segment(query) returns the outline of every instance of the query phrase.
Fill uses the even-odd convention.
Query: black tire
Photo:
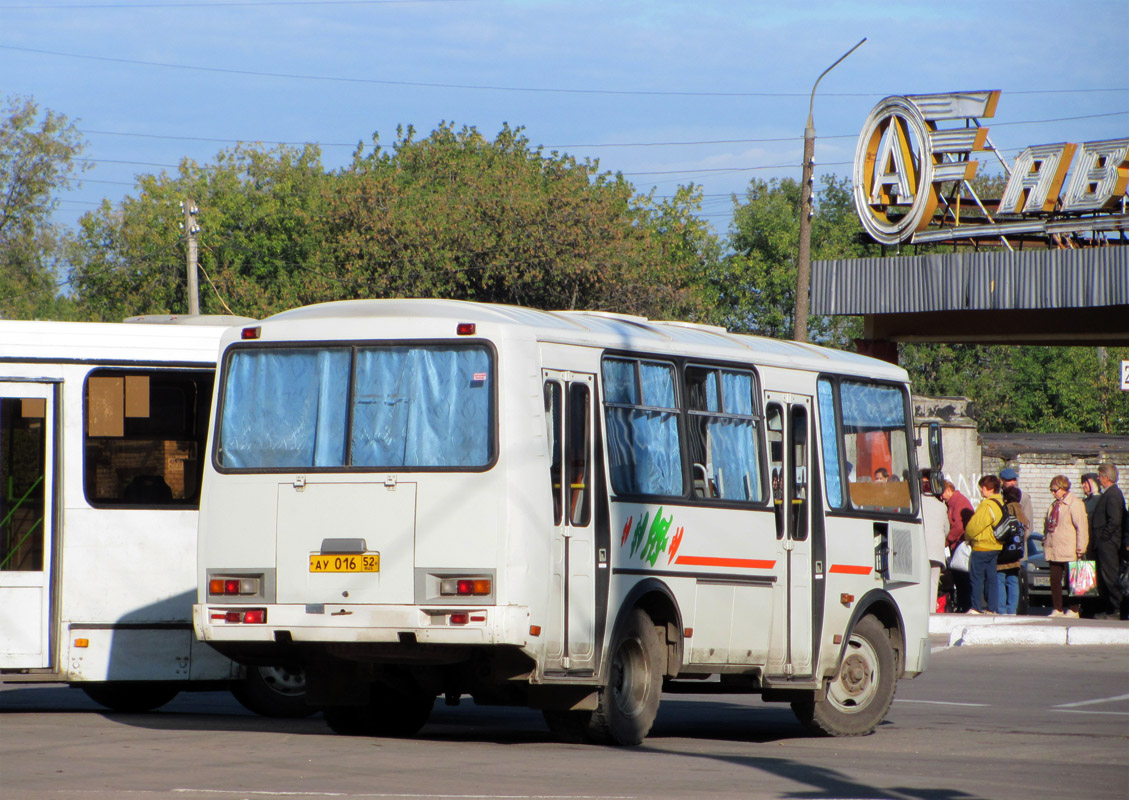
[[[373,686],[371,702],[367,706],[329,707],[324,709],[325,718],[332,731],[343,735],[360,735],[404,738],[416,735],[428,721],[434,705],[435,696],[417,688]]]
[[[870,734],[881,723],[889,709],[896,689],[895,655],[888,632],[873,615],[862,618],[851,633],[838,670],[828,687],[825,699],[817,701],[813,698],[792,703],[793,711],[802,724],[812,732],[832,736],[856,736]]]
[[[128,713],[140,713],[150,711],[166,704],[178,694],[179,690],[173,685],[157,682],[109,682],[107,683],[84,683],[80,687],[92,700],[113,711]]]
[[[587,727],[587,736],[592,742],[624,746],[639,745],[649,732],[657,715],[661,694],[665,662],[664,648],[651,618],[640,609],[633,609],[616,636],[609,652],[608,684],[601,689],[598,707],[591,715]]]
[[[233,695],[245,708],[264,717],[281,718],[300,718],[311,715],[317,710],[306,703],[306,687],[304,670],[281,667],[246,667],[246,677],[232,688]]]

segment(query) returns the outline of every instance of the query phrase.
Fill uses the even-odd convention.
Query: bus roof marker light
[[[248,327],[244,327],[241,331],[241,340],[255,340],[260,338],[261,334],[261,326],[250,326]]]
[[[476,323],[470,323],[464,322],[457,324],[456,331],[457,335],[464,336],[471,336],[476,334]]]

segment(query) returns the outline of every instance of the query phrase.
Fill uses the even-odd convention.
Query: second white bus
[[[436,697],[540,708],[552,730],[567,738],[631,745],[648,735],[663,691],[750,692],[788,703],[810,728],[836,735],[868,734],[886,717],[898,679],[922,673],[928,658],[929,570],[921,522],[921,484],[906,371],[887,363],[814,346],[731,334],[720,328],[595,313],[542,311],[453,301],[389,300],[332,303],[289,311],[225,335],[204,470],[195,625],[199,637],[242,664],[285,664],[306,670],[308,701],[323,709],[330,727],[341,733],[412,735],[426,723]],[[939,436],[931,436],[936,468],[940,467]]]

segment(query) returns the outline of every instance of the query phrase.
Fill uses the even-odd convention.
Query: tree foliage
[[[39,106],[30,98],[12,96],[5,99],[0,116],[0,316],[14,318],[64,316],[69,313],[68,303],[58,296],[55,266],[65,235],[50,218],[57,204],[56,193],[71,186],[77,173],[82,169],[78,157],[85,144],[75,126],[62,115],[47,109],[41,116]]]
[[[1129,393],[1120,391],[1120,360],[1129,358],[1129,348],[1004,346],[929,344],[903,344],[899,349],[899,361],[909,372],[916,392],[928,395],[962,395],[974,400],[973,414],[984,432],[1091,432],[1111,434],[1129,434]]]
[[[718,322],[732,329],[780,338],[791,338],[793,334],[800,225],[800,183],[791,179],[751,182],[743,199],[734,198],[734,215],[729,242],[731,252],[710,279],[719,313]],[[814,199],[815,213],[812,220],[811,251],[813,260],[854,257],[877,254],[877,246],[862,244],[857,236],[862,229],[854,210],[850,184],[845,178],[827,175]],[[853,319],[814,316],[808,321],[812,341],[847,347],[858,332],[858,321]]]
[[[201,311],[261,316],[311,302],[362,297],[442,297],[518,304],[546,308],[602,308],[658,316],[695,316],[703,305],[697,276],[719,252],[693,214],[701,195],[688,189],[661,205],[639,196],[622,176],[598,173],[598,164],[531,148],[520,131],[506,127],[491,141],[474,129],[444,124],[421,140],[412,129],[402,130],[392,148],[358,149],[349,167],[326,173],[316,149],[238,147],[221,153],[213,164],[182,163],[178,175],[142,177],[138,196],[84,217],[75,262],[76,286],[95,318],[112,319],[132,314],[181,312],[187,307],[183,234],[178,225],[180,199],[192,198],[200,208]]]

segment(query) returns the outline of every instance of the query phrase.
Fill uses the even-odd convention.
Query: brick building
[[[1030,494],[1036,519],[1034,528],[1039,531],[1052,499],[1049,489],[1050,480],[1061,473],[1070,479],[1072,490],[1081,498],[1081,474],[1095,472],[1102,461],[1110,460],[1117,465],[1123,477],[1118,483],[1124,491],[1129,485],[1129,436],[1108,436],[1097,434],[995,434],[981,433],[981,474],[998,474],[1001,469],[1010,466],[1019,472],[1019,488]]]

